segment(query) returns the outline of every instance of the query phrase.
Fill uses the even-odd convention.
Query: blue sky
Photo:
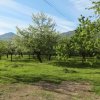
[[[85,16],[88,16],[92,14],[92,12],[84,9],[91,6],[91,4],[90,0],[47,0],[50,2],[55,5],[58,10],[65,15],[63,16],[57,12],[54,8],[45,3],[44,0],[0,0],[0,34],[3,34],[9,32],[16,32],[16,26],[23,28],[28,27],[28,25],[32,23],[31,16],[32,18],[32,13],[44,12],[45,13],[49,16],[53,18],[57,25],[56,29],[61,32],[65,32],[73,30],[77,27],[78,23],[78,18],[81,14]]]

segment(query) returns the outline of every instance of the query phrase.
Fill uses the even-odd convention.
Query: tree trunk
[[[33,60],[34,58],[34,51],[32,54]]]
[[[82,62],[83,64],[86,60],[85,54],[82,54]]]
[[[20,52],[18,55],[19,55],[19,60],[21,57]]]
[[[23,57],[23,53],[21,51],[21,57]]]
[[[1,59],[1,54],[0,56],[0,61]]]
[[[51,60],[51,56],[53,55],[49,54],[49,56],[48,60],[50,61]]]
[[[35,55],[36,53],[37,59],[38,59],[40,63],[42,63],[41,54],[41,52],[39,51],[34,51]]]
[[[42,63],[41,56],[38,54],[37,53],[37,57],[40,62],[41,63]]]
[[[30,59],[30,52],[29,54],[29,61]]]
[[[11,52],[11,60],[12,62],[12,58],[13,54]]]
[[[37,58],[41,64],[42,62],[41,56],[40,52],[37,52],[36,54],[37,56]]]
[[[7,60],[9,56],[7,52]]]

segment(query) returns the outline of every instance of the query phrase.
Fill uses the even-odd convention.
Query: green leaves
[[[55,54],[55,47],[57,43],[58,39],[58,35],[55,30],[55,24],[53,20],[49,17],[47,16],[43,13],[39,13],[37,14],[33,14],[32,19],[33,23],[32,25],[28,25],[30,26],[26,29],[22,30],[18,28],[17,29],[18,34],[19,38],[22,38],[20,39],[24,42],[19,41],[22,43],[23,43],[23,44],[31,54],[34,53],[39,54],[38,56],[42,54],[45,55],[51,55]]]
[[[100,18],[100,1],[99,1],[92,2],[93,6],[89,9],[93,9],[96,15]]]
[[[92,21],[88,18],[85,18],[85,17],[81,15],[80,19],[79,17],[79,23],[80,21],[78,28],[77,27],[76,32],[74,36],[72,37],[74,42],[75,42],[76,48],[75,48],[83,58],[85,61],[85,57],[88,56],[94,56],[94,53],[96,56],[97,52],[96,49],[97,51],[100,47],[99,46],[98,36],[100,35],[100,23],[99,23],[96,21]]]

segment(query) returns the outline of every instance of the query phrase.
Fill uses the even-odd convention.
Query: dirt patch
[[[79,83],[75,82],[62,82],[62,83],[57,85],[57,84],[42,82],[40,82],[33,85],[19,84],[7,84],[9,85],[0,84],[0,100],[100,100],[100,97],[96,95],[96,94],[91,91],[92,86],[88,83],[84,82]]]

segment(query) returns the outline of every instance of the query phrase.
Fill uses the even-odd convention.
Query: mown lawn
[[[7,83],[26,83],[31,84],[35,82],[42,81],[44,81],[56,83],[58,84],[63,81],[75,81],[79,82],[84,81],[89,82],[94,85],[94,88],[92,90],[97,93],[100,94],[100,62],[97,63],[91,66],[92,65],[87,64],[83,64],[76,62],[72,61],[68,62],[58,62],[56,61],[40,63],[37,61],[30,60],[30,61],[26,59],[22,60],[19,60],[11,62],[10,60],[6,60],[4,59],[0,61],[0,83],[6,84]]]

